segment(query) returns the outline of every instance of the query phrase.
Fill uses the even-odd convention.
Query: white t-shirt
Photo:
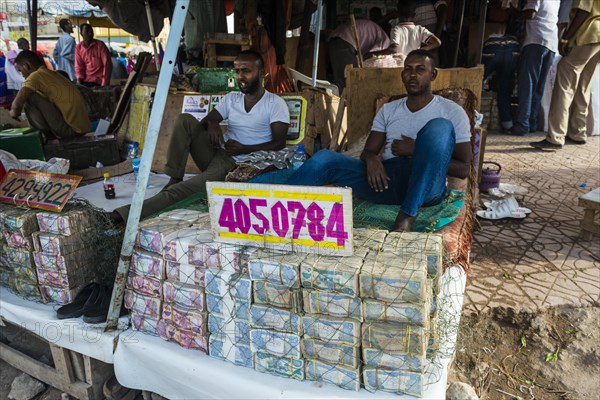
[[[557,25],[560,6],[560,1],[554,0],[528,0],[522,10],[527,10],[532,9],[536,11],[536,16],[530,20],[526,20],[526,35],[523,43],[523,47],[530,44],[538,44],[545,47],[554,52],[558,52],[558,29]]]
[[[271,123],[277,122],[290,123],[288,106],[282,98],[266,90],[263,96],[252,108],[250,112],[246,112],[244,104],[244,94],[240,92],[231,92],[226,95],[216,108],[224,120],[228,120],[228,129],[224,136],[225,140],[234,140],[244,145],[255,145],[272,141]]]
[[[422,26],[416,25],[411,22],[406,23],[401,23],[393,27],[391,33],[391,40],[401,48],[399,52],[406,55],[412,51],[420,48],[422,43],[425,43],[429,37],[433,35],[429,30]]]
[[[453,124],[456,137],[456,143],[462,143],[470,141],[470,126],[467,114],[462,107],[461,107],[453,101],[434,94],[433,100],[423,108],[415,112],[410,111],[406,105],[407,97],[384,104],[375,117],[372,127],[372,131],[383,132],[386,134],[386,143],[384,152],[382,156],[384,160],[396,157],[392,154],[391,147],[393,140],[398,139],[404,136],[416,139],[417,134],[426,123],[435,118],[444,118],[449,120]]]

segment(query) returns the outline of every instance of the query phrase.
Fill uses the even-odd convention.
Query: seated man
[[[234,62],[237,82],[241,92],[230,92],[200,123],[191,114],[181,114],[176,121],[173,133],[168,148],[165,172],[171,179],[165,188],[158,194],[144,202],[141,214],[142,218],[154,213],[198,192],[206,192],[206,181],[222,181],[230,170],[234,168],[240,155],[262,150],[279,150],[284,147],[289,123],[289,110],[284,100],[278,96],[265,90],[262,84],[264,76],[264,66],[262,57],[256,52],[248,50],[240,52]],[[189,154],[202,172],[188,180],[182,181]],[[118,223],[128,220],[129,205],[117,209],[111,213],[111,220]],[[228,130],[224,136],[219,123],[225,119],[228,119]]]
[[[65,139],[83,135],[91,130],[91,124],[86,111],[85,102],[76,86],[67,78],[53,71],[49,71],[44,65],[43,61],[33,52],[24,50],[15,58],[15,66],[26,79],[12,104],[10,112],[11,117],[18,119],[24,109],[30,126],[41,131],[48,140]]]
[[[430,52],[419,49],[409,53],[405,61],[402,79],[408,93],[407,97],[384,104],[375,117],[371,131],[359,160],[345,155],[326,150],[319,151],[287,180],[285,184],[298,185],[317,185],[332,184],[351,187],[354,195],[374,203],[402,205],[395,222],[395,231],[410,231],[419,207],[437,205],[446,195],[446,175],[462,178],[468,177],[471,158],[470,127],[466,112],[457,104],[440,96],[432,94],[431,83],[438,75]]]

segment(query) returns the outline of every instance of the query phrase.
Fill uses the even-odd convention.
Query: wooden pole
[[[363,59],[359,40],[358,31],[357,31],[355,19],[354,14],[350,14],[350,19],[353,33],[355,42],[356,50],[357,48],[358,64],[359,68],[363,68]]]

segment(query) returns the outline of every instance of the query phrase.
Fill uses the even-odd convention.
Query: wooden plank
[[[85,372],[84,367],[83,355],[77,352],[73,351],[68,351],[69,354],[74,374],[75,379],[79,381],[85,382],[86,380]]]
[[[333,126],[332,133],[331,141],[329,146],[330,150],[339,151],[340,143],[344,140],[342,136],[342,141],[339,140],[342,123],[345,112],[346,104],[345,106],[346,98],[346,89],[344,88],[340,97],[340,101],[336,115],[335,121]]]
[[[375,114],[375,104],[377,99],[384,96],[388,96],[406,94],[406,90],[402,82],[401,76],[402,68],[355,68],[347,65],[345,72],[346,80],[346,100],[348,119],[347,141],[349,146],[357,142],[363,137],[369,133]],[[432,90],[457,87],[471,89],[479,99],[481,95],[483,75],[483,65],[472,68],[439,69],[437,77],[432,83]]]
[[[94,400],[94,398],[91,385],[83,382],[69,382],[59,371],[40,362],[18,351],[3,343],[0,343],[0,358],[12,366],[39,380],[55,387],[64,392],[83,400]]]
[[[68,350],[64,348],[58,346],[50,342],[50,348],[53,358],[55,369],[70,383],[75,382],[75,374],[72,367],[70,355]]]
[[[114,374],[114,368],[112,364],[108,364],[85,355],[83,355],[83,361],[85,373],[85,381],[92,386],[92,390],[97,399],[103,398],[103,394],[102,391],[104,383]]]

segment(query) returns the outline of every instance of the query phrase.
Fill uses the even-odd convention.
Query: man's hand
[[[388,188],[388,183],[391,179],[388,177],[382,162],[377,155],[373,157],[370,157],[365,160],[367,171],[367,175],[369,184],[371,188],[377,192],[382,192]]]
[[[10,116],[14,119],[18,121],[19,121],[20,113],[16,113],[18,112],[14,109],[11,109],[10,112]]]
[[[409,137],[401,136],[402,138],[401,140],[395,139],[392,143],[391,150],[393,155],[401,157],[410,157],[414,152],[415,140]]]
[[[231,156],[235,156],[237,155],[244,154],[247,152],[245,146],[238,142],[239,141],[232,140],[228,140],[225,144],[225,149],[227,154]]]
[[[571,48],[568,43],[569,42],[559,41],[559,47],[558,45],[559,54],[564,57],[568,55],[570,53],[571,49]]]
[[[208,124],[208,131],[209,139],[211,143],[214,147],[220,147],[223,143],[224,139],[223,138],[223,134],[219,124],[218,123],[209,121]]]

